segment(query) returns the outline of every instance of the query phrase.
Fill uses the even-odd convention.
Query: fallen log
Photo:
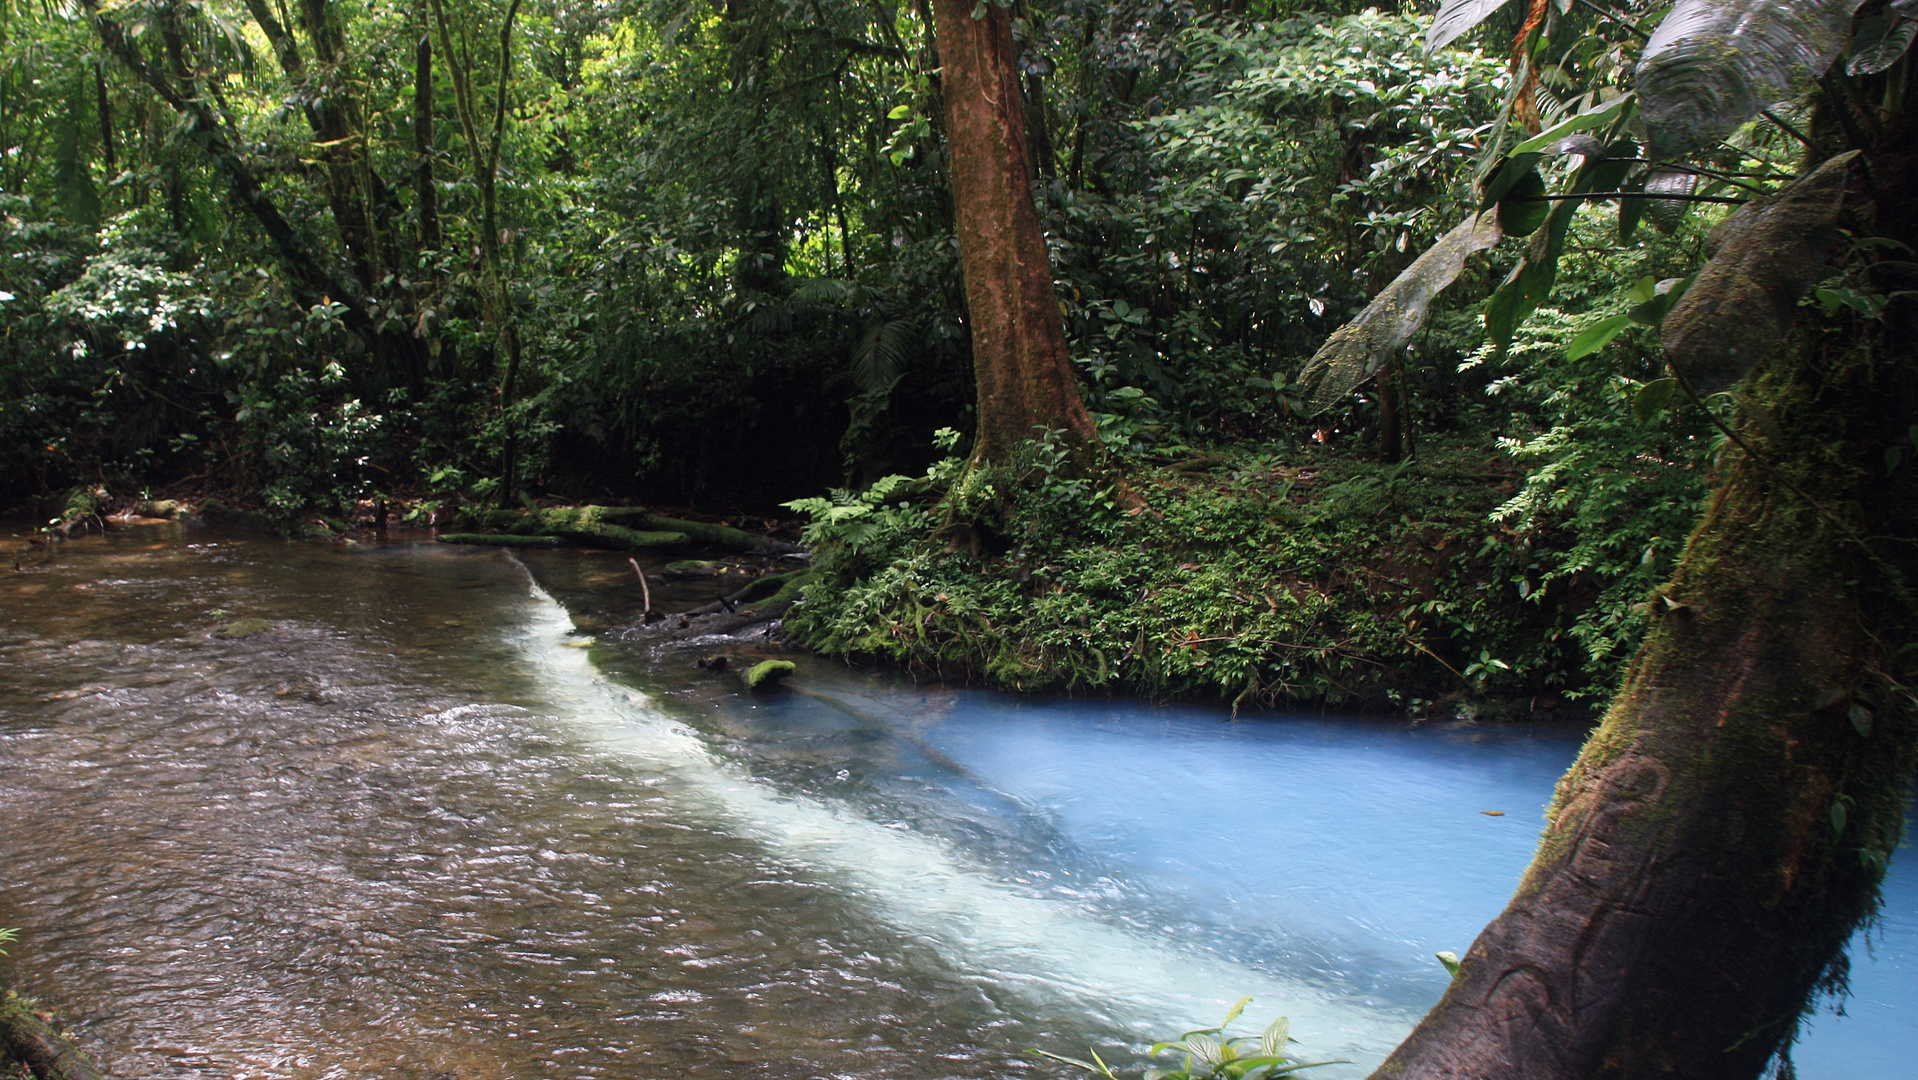
[[[551,535],[530,535],[463,533],[441,533],[434,538],[440,543],[523,548],[557,547],[566,542],[563,537]]]
[[[799,545],[773,539],[733,527],[658,515],[643,507],[586,505],[573,507],[488,510],[482,517],[487,525],[518,534],[544,533],[565,535],[568,529],[602,530],[615,529],[639,534],[680,535],[679,543],[752,553],[786,555],[803,553],[805,549]]]
[[[26,1066],[38,1080],[105,1080],[105,1075],[85,1054],[29,1009],[26,1003],[12,993],[0,1000],[0,1049]]]

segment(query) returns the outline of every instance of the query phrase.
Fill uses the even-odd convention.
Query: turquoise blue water
[[[1215,709],[1018,698],[976,691],[910,688],[889,677],[862,678],[821,666],[809,669],[797,692],[766,702],[740,702],[731,733],[746,753],[781,757],[798,745],[833,748],[827,760],[902,803],[957,804],[937,816],[967,824],[942,828],[983,851],[979,860],[1060,903],[1273,976],[1300,979],[1344,1004],[1407,1024],[1440,995],[1446,979],[1432,954],[1463,950],[1503,905],[1533,850],[1553,784],[1575,755],[1583,734],[1561,728],[1414,727],[1398,722],[1269,715],[1233,723]],[[1918,1033],[1918,866],[1908,856],[1893,863],[1881,922],[1854,941],[1852,991],[1840,1017],[1828,1006],[1813,1020],[1794,1054],[1800,1076],[1810,1080],[1864,1080],[1905,1075]],[[1369,1056],[1382,1048],[1353,1043],[1339,1049]]]

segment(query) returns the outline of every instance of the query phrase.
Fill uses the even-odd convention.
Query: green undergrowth
[[[1462,715],[1526,713],[1603,696],[1613,688],[1644,627],[1643,598],[1668,570],[1695,507],[1697,479],[1689,470],[1602,468],[1548,476],[1496,442],[1421,443],[1415,460],[1388,466],[1323,447],[1237,447],[1156,468],[1137,463],[1125,472],[1136,510],[1114,488],[1076,477],[1053,439],[1030,444],[1012,466],[973,469],[950,457],[921,478],[890,477],[867,490],[788,504],[811,515],[819,577],[785,621],[788,634],[817,651],[894,662],[926,673],[1025,691],[1100,691],[1225,699],[1236,705],[1286,702]]]

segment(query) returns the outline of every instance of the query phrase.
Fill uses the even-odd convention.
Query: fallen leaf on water
[[[1491,816],[1496,817],[1501,816],[1505,816],[1505,812],[1501,811],[1481,811],[1480,813],[1486,816]]]

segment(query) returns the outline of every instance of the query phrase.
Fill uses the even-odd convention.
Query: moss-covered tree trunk
[[[1098,445],[1096,430],[1083,404],[1068,355],[1041,226],[1031,193],[1024,107],[1008,10],[990,2],[976,6],[982,16],[974,18],[974,0],[934,0],[957,231],[973,345],[978,421],[974,460],[1001,461],[1011,447],[1045,429],[1064,431],[1066,438],[1090,451]]]
[[[1726,446],[1720,484],[1669,585],[1651,602],[1658,619],[1607,716],[1559,787],[1540,849],[1507,910],[1474,942],[1444,999],[1375,1075],[1380,1077],[1550,1080],[1554,1078],[1754,1078],[1789,1034],[1819,981],[1842,974],[1845,941],[1874,908],[1885,862],[1899,841],[1918,737],[1912,700],[1914,615],[1908,584],[1918,576],[1918,511],[1910,440],[1918,391],[1910,348],[1918,329],[1910,304],[1894,303],[1888,321],[1803,314],[1791,336],[1747,379],[1734,429],[1749,449]]]

